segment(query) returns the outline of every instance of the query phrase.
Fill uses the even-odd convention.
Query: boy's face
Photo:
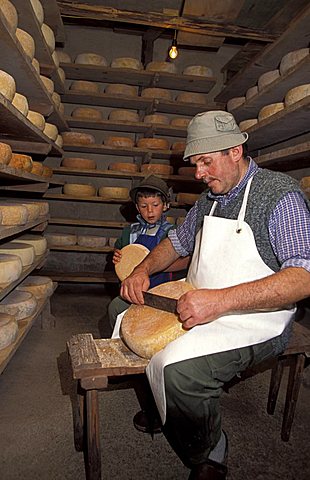
[[[138,197],[136,205],[138,211],[143,218],[147,223],[154,224],[160,219],[163,212],[167,209],[166,205],[159,196],[150,196],[146,197]]]

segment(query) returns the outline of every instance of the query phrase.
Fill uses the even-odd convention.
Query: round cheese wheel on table
[[[71,132],[62,132],[62,137],[64,145],[76,144],[79,145],[86,145],[95,144],[96,142],[95,138],[93,135],[85,133]]]
[[[53,281],[49,277],[41,276],[28,276],[17,288],[18,291],[22,291],[27,292],[33,295],[37,299],[45,298],[52,295],[53,291]]]
[[[71,92],[72,91],[79,91],[87,93],[96,93],[94,94],[100,93],[100,85],[95,82],[82,80],[76,80],[74,81],[73,81],[70,87]]]
[[[23,243],[31,245],[34,249],[35,254],[36,256],[40,256],[44,254],[46,252],[47,248],[47,242],[46,238],[41,235],[27,234],[26,234],[12,240],[13,243]]]
[[[12,254],[4,254],[0,253],[0,286],[4,287],[3,286],[11,283],[17,280],[20,276],[22,272],[22,268],[23,268],[21,260],[19,256]]]
[[[149,254],[150,250],[143,245],[136,243],[138,244],[133,244],[127,245],[121,249],[121,260],[115,264],[115,271],[118,278],[122,281],[130,275],[136,266],[140,264],[145,257]]]
[[[134,147],[134,142],[131,138],[118,136],[110,136],[104,141],[104,145],[108,146],[117,147],[130,148]]]
[[[89,53],[82,53],[77,55],[75,59],[75,63],[79,64],[98,65],[103,66],[107,66],[108,64],[106,58],[101,55],[91,52]]]
[[[206,103],[206,99],[205,95],[201,93],[183,92],[177,96],[176,101],[182,103],[187,103],[204,104]]]
[[[145,164],[141,165],[140,171],[144,173],[150,173],[166,175],[171,175],[173,172],[173,167],[170,165],[151,163],[147,163],[149,164]]]
[[[142,148],[158,150],[168,150],[169,148],[169,143],[166,139],[154,138],[140,138],[137,143],[137,147]]]
[[[155,113],[157,114],[153,114],[147,115],[145,116],[143,121],[144,123],[159,124],[168,125],[169,123],[169,118],[165,115]]]
[[[105,89],[105,93],[111,95],[130,96],[137,96],[137,90],[135,86],[123,84],[108,84]]]
[[[43,164],[39,162],[33,161],[31,171],[30,173],[32,174],[41,176],[43,172]]]
[[[138,171],[138,165],[133,163],[125,162],[114,162],[109,164],[109,170],[116,171],[133,173]]]
[[[176,199],[178,204],[181,204],[194,205],[195,202],[199,199],[200,195],[201,194],[196,194],[186,193],[180,192],[179,194],[178,192]]]
[[[269,71],[262,74],[258,79],[257,86],[258,84],[258,91],[260,91],[266,87],[271,83],[275,81],[276,79],[280,78],[280,72],[277,68],[276,70]]]
[[[175,64],[170,62],[158,61],[153,61],[148,63],[145,69],[147,71],[152,71],[165,72],[174,74],[177,73],[177,69]]]
[[[57,139],[58,133],[58,129],[56,125],[46,122],[45,125],[43,132],[45,135],[53,141],[54,141]]]
[[[12,153],[12,156],[10,161],[9,164],[10,167],[20,169],[29,172],[31,172],[32,166],[32,159],[30,156],[22,154]]]
[[[227,102],[226,109],[229,112],[237,108],[245,103],[245,96],[240,96],[242,97],[236,97],[231,99]]]
[[[211,68],[206,66],[197,65],[193,65],[185,68],[183,72],[183,75],[194,75],[198,76],[211,77],[213,76],[213,72]]]
[[[40,130],[43,131],[45,127],[45,119],[43,115],[38,112],[37,112],[30,110],[29,110],[26,118],[34,125]]]
[[[284,99],[285,106],[289,106],[293,104],[310,95],[310,83],[302,85],[293,88],[288,91],[285,96],[285,101]]]
[[[14,317],[13,316],[1,313],[0,316],[0,350],[2,350],[11,345],[17,339],[18,335],[18,326],[16,321]]]
[[[197,167],[180,167],[178,170],[178,174],[184,176],[193,177],[195,176],[196,168]]]
[[[131,305],[126,312],[121,323],[121,337],[126,345],[135,353],[141,357],[149,359],[155,354],[160,351],[168,344],[182,335],[186,332],[177,314],[167,312],[144,305]],[[189,283],[181,281],[175,281],[162,284],[150,289],[150,292],[170,298],[178,299],[185,293],[194,289]]]
[[[43,23],[41,27],[41,30],[46,43],[50,51],[50,53],[53,53],[55,49],[55,36],[53,31],[47,24]]]
[[[14,97],[12,101],[12,105],[18,110],[26,117],[27,117],[29,111],[29,107],[27,98],[25,96],[18,93],[15,93]]]
[[[128,110],[116,109],[118,110],[112,110],[109,115],[109,120],[114,121],[135,122],[139,122],[139,116],[137,112]]]
[[[12,102],[16,92],[16,86],[14,78],[9,74],[6,72],[2,70],[0,70],[0,92],[5,98],[11,102]]]
[[[130,57],[121,57],[114,59],[111,63],[111,68],[126,68],[130,69],[139,70],[143,69],[142,63],[138,60],[134,58]]]
[[[141,97],[163,99],[163,100],[172,101],[172,94],[169,90],[161,88],[153,87],[149,87],[151,88],[146,88],[142,90],[141,95]]]
[[[95,108],[89,107],[78,107],[73,110],[71,114],[72,118],[85,119],[96,121],[98,121],[102,120],[102,115],[101,111]]]
[[[46,240],[47,238],[47,242],[48,246],[71,246],[76,245],[77,241],[77,235],[73,234],[58,233],[54,233],[46,232],[45,235]]]
[[[72,60],[70,56],[66,51],[65,53],[62,49],[58,49],[57,47],[56,52],[57,52],[60,63],[72,63]]]
[[[246,101],[248,101],[256,95],[258,94],[258,86],[256,85],[251,87],[247,90],[245,97],[246,99]]]
[[[16,32],[16,36],[19,41],[24,52],[31,62],[33,60],[35,53],[35,44],[34,40],[31,35],[27,32],[17,27]]]
[[[7,254],[16,256],[20,257],[23,267],[31,265],[34,261],[35,255],[34,248],[30,244],[26,244],[19,242],[8,242],[0,245],[0,254]]]
[[[9,164],[10,161],[12,156],[12,150],[10,145],[0,142],[0,163],[5,165]]]
[[[80,184],[66,183],[63,187],[63,192],[64,194],[73,196],[82,197],[96,196],[96,189],[93,185],[89,184]]]
[[[78,235],[77,240],[77,244],[84,247],[95,248],[102,248],[106,246],[106,237],[101,236],[97,235]]]
[[[91,159],[75,157],[71,157],[73,158],[63,158],[61,164],[64,167],[78,169],[87,169],[85,170],[92,169],[96,169],[97,165],[95,160]]]
[[[17,322],[23,320],[28,317],[33,315],[37,308],[37,301],[35,297],[31,293],[24,291],[20,291],[15,289],[15,290],[5,297],[0,303],[0,313],[8,314],[13,316]]]
[[[283,56],[279,66],[280,74],[283,75],[285,74],[292,68],[300,62],[306,57],[309,55],[310,50],[307,46],[306,48],[302,48],[297,50],[292,51]]]
[[[28,222],[29,214],[27,209],[23,204],[5,202],[1,201],[0,204],[0,224],[4,226],[23,225]]]
[[[108,187],[104,186],[99,188],[98,193],[99,196],[107,199],[114,200],[128,200],[129,198],[129,189],[125,187]]]
[[[15,34],[17,28],[18,22],[18,15],[15,6],[8,0],[1,0],[0,3],[0,10],[4,17],[7,23],[10,32]]]
[[[280,102],[276,103],[264,106],[259,112],[258,115],[258,122],[260,122],[265,119],[271,116],[284,109],[284,104],[283,102]]]
[[[187,127],[191,120],[187,118],[183,118],[179,117],[181,118],[175,118],[171,120],[170,125],[181,127]]]
[[[240,121],[239,127],[242,132],[245,131],[250,128],[254,125],[258,123],[258,119],[256,118],[252,119],[248,119],[241,122]]]

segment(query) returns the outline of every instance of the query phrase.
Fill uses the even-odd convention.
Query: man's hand
[[[181,296],[178,302],[177,309],[184,328],[189,329],[199,324],[209,323],[223,315],[226,311],[223,301],[223,297],[220,292],[221,290],[198,289],[187,292]]]
[[[121,297],[130,302],[136,304],[144,304],[144,300],[142,292],[148,290],[150,283],[149,276],[146,270],[137,267],[131,274],[131,275],[124,280],[121,285],[120,293]]]
[[[121,250],[117,249],[114,250],[114,251],[112,260],[113,264],[117,264],[121,259],[122,255]]]

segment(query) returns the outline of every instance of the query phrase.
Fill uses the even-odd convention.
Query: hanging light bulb
[[[177,32],[175,29],[175,32],[173,40],[171,46],[169,50],[169,56],[171,59],[175,59],[178,55],[177,42]]]

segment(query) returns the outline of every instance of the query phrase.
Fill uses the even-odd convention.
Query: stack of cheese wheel
[[[96,196],[96,188],[91,184],[82,184],[70,183],[66,183],[63,187],[63,193],[66,195],[74,196],[79,197],[89,197]]]
[[[23,95],[20,94],[16,92],[12,101],[12,105],[21,113],[26,117],[27,117],[29,111],[29,107],[27,98]]]
[[[84,247],[92,248],[97,249],[104,248],[106,245],[106,237],[101,236],[97,235],[78,235],[77,238],[77,244]]]
[[[180,127],[187,127],[191,120],[192,119],[185,118],[181,118],[175,118],[170,121],[170,125]]]
[[[184,152],[186,146],[186,142],[174,142],[171,146],[171,150],[179,152]]]
[[[40,130],[43,131],[45,127],[45,120],[43,115],[38,112],[37,112],[30,110],[29,110],[27,115],[27,119]]]
[[[35,255],[34,249],[32,245],[19,242],[8,242],[0,245],[0,254],[6,254],[20,257],[23,267],[31,265],[34,261]]]
[[[158,61],[152,61],[147,64],[146,69],[148,71],[152,71],[165,72],[174,74],[177,73],[177,69],[175,64],[170,62]]]
[[[0,70],[0,92],[5,98],[11,102],[12,102],[16,92],[16,86],[14,78],[9,74],[6,72],[2,70]]]
[[[256,85],[251,87],[247,90],[245,97],[246,99],[246,101],[248,101],[256,95],[258,94],[258,86]]]
[[[102,119],[102,115],[101,111],[95,108],[89,107],[77,107],[72,111],[71,116],[74,118],[81,119],[85,119],[95,121],[101,121]]]
[[[44,21],[44,10],[40,1],[38,0],[30,0],[31,4],[38,21],[40,25],[42,25]]]
[[[114,162],[109,164],[109,170],[116,171],[132,173],[134,173],[138,171],[138,165],[134,163],[124,162]]]
[[[194,203],[198,200],[200,196],[199,194],[187,193],[185,193],[181,192],[177,194],[176,202],[181,205],[183,204],[188,205],[194,205]]]
[[[172,95],[170,91],[166,89],[154,87],[149,87],[151,88],[146,88],[142,90],[141,95],[141,97],[149,98],[153,98],[160,99],[168,101],[172,101]]]
[[[165,115],[156,113],[154,114],[146,115],[144,118],[144,123],[157,124],[169,125],[169,118]]]
[[[207,77],[211,77],[213,76],[213,72],[211,68],[206,66],[198,65],[193,65],[185,68],[183,72],[183,75],[190,75]]]
[[[46,122],[45,125],[43,132],[45,135],[53,141],[56,141],[58,134],[58,129],[56,125]]]
[[[55,38],[53,30],[46,24],[44,22],[41,27],[42,34],[51,54],[55,51]]]
[[[73,91],[98,94],[100,93],[100,85],[95,82],[91,81],[80,80],[77,80],[73,81],[70,87],[70,90]]]
[[[177,96],[176,101],[182,103],[188,103],[201,104],[205,104],[206,100],[206,98],[204,94],[198,93],[186,92],[182,92]]]
[[[286,93],[284,102],[286,107],[298,102],[302,99],[307,97],[310,96],[310,83],[307,84],[301,85],[300,85],[291,89]]]
[[[133,244],[127,245],[121,249],[121,258],[119,262],[115,264],[115,271],[118,278],[122,281],[130,275],[136,266],[140,264],[144,258],[148,255],[149,249],[143,245],[137,243]]]
[[[239,107],[245,103],[245,96],[240,96],[242,97],[236,97],[231,99],[227,102],[226,109],[229,113],[230,112]]]
[[[14,343],[18,336],[18,326],[16,321],[14,317],[10,315],[4,314],[0,314],[0,350],[2,350],[8,347],[12,344]]]
[[[85,133],[71,132],[62,132],[62,137],[64,145],[76,144],[79,145],[86,145],[95,144],[96,142],[95,138],[93,135]]]
[[[173,172],[173,167],[170,165],[152,163],[149,163],[141,165],[140,172],[149,174],[151,173],[165,175],[171,175]]]
[[[12,155],[12,151],[10,145],[0,142],[0,164],[7,165],[8,165],[11,159]]]
[[[15,7],[10,0],[1,0],[0,3],[0,10],[2,14],[6,21],[8,28],[9,29],[11,33],[15,34],[17,28],[18,22],[18,15]]]
[[[137,96],[137,89],[135,86],[123,84],[108,84],[105,89],[105,93],[109,95],[126,96],[130,97],[135,96]]]
[[[4,254],[0,253],[0,287],[4,288],[3,287],[17,280],[20,276],[23,268],[21,260],[19,256],[12,254]]]
[[[40,78],[46,89],[48,93],[52,96],[52,95],[54,92],[54,81],[49,78],[43,75],[40,75]]]
[[[28,276],[17,288],[17,290],[26,292],[31,294],[38,300],[48,297],[52,295],[54,289],[53,282],[49,277],[41,276]]]
[[[72,63],[72,60],[70,56],[67,52],[65,52],[61,49],[57,49],[56,47],[56,52],[57,52],[60,63]]]
[[[138,60],[134,58],[128,57],[121,57],[114,59],[111,63],[111,68],[126,68],[130,69],[139,70],[143,69],[142,63]]]
[[[45,232],[45,237],[47,240],[47,245],[50,246],[71,246],[76,245],[77,241],[77,235],[73,234],[59,233],[55,232],[51,233],[49,232]]]
[[[114,248],[115,243],[118,239],[118,237],[109,237],[108,240],[108,245],[113,248]]]
[[[80,64],[92,65],[107,66],[108,64],[106,58],[101,55],[94,53],[90,52],[92,53],[82,53],[77,55],[75,59],[75,63]]]
[[[258,122],[260,122],[269,117],[275,114],[284,109],[284,104],[283,102],[280,102],[276,103],[264,106],[259,112],[258,115]]]
[[[112,187],[104,186],[99,188],[98,193],[99,196],[107,199],[114,200],[123,200],[128,201],[129,199],[129,192],[128,188],[124,187]]]
[[[160,351],[168,344],[182,335],[187,332],[182,328],[182,324],[177,314],[167,312],[143,305],[131,305],[124,315],[121,325],[121,337],[127,346],[134,352],[141,357],[149,359],[155,354]],[[170,298],[178,299],[185,293],[194,289],[189,283],[181,281],[175,281],[162,284],[150,289],[150,292]]]
[[[43,172],[43,164],[39,162],[35,161],[33,161],[32,164],[31,172],[30,173],[32,174],[41,176]]]
[[[20,169],[27,172],[31,172],[32,166],[32,158],[28,155],[13,153],[9,163],[9,166],[13,168]]]
[[[76,169],[80,169],[84,170],[84,169],[88,170],[95,169],[97,168],[96,161],[92,159],[75,157],[71,157],[73,158],[63,158],[61,164],[63,167]]]
[[[270,84],[279,78],[280,78],[280,72],[277,68],[276,70],[269,71],[262,74],[258,79],[257,86],[258,86],[258,90],[259,92],[265,88]]]
[[[288,53],[283,57],[280,63],[279,69],[281,75],[285,75],[288,71],[294,67],[305,58],[309,56],[310,49],[307,46],[306,48],[302,48]]]
[[[308,193],[309,191],[310,193],[310,176],[305,176],[307,177],[303,177],[300,182],[300,185],[303,190]]]
[[[25,234],[11,241],[14,243],[23,243],[28,244],[33,246],[35,254],[35,256],[40,256],[44,254],[46,252],[47,248],[47,242],[46,238],[41,235],[27,234]]]
[[[135,122],[133,123],[139,122],[139,116],[137,112],[128,110],[116,109],[118,110],[112,110],[109,115],[109,120],[113,121],[130,122]]]
[[[166,139],[158,138],[140,138],[137,143],[137,147],[142,148],[156,150],[168,150],[169,148],[169,143]]]
[[[249,119],[242,121],[239,123],[239,127],[242,132],[246,131],[250,128],[258,123],[258,119],[256,118],[252,118],[254,119]]]
[[[115,136],[110,136],[104,141],[104,145],[112,147],[132,148],[133,146],[134,148],[134,143],[133,139],[127,137]]]
[[[8,295],[0,302],[0,313],[4,313],[13,316],[17,322],[24,320],[28,317],[32,316],[36,312],[37,306],[37,301],[35,297],[30,293],[25,291],[15,290]]]
[[[35,43],[31,35],[27,32],[17,27],[16,32],[16,36],[21,45],[22,48],[25,54],[31,62],[33,60],[35,53]]]
[[[5,226],[21,225],[25,225],[28,221],[29,215],[27,208],[22,204],[0,201],[0,225]]]
[[[193,177],[195,176],[196,168],[197,167],[180,167],[178,170],[178,174],[184,176]]]
[[[52,168],[46,165],[44,165],[43,168],[42,176],[44,177],[48,177],[49,178],[53,175],[53,171]]]

